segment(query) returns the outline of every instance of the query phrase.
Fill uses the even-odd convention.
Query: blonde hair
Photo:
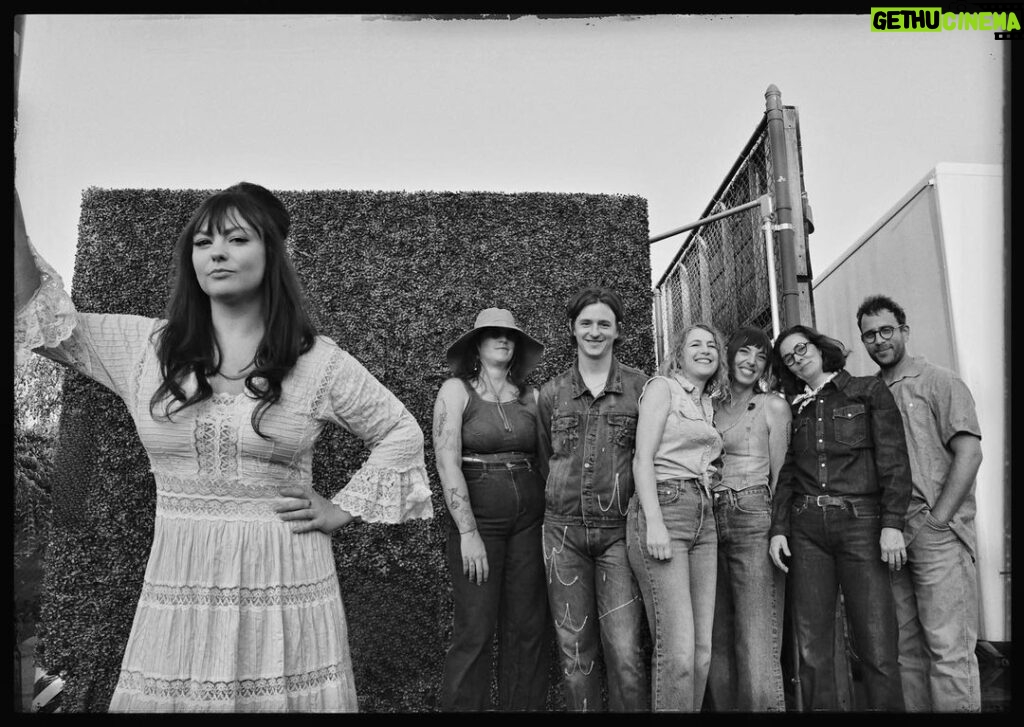
[[[670,375],[682,368],[679,362],[689,334],[693,331],[699,329],[712,334],[718,351],[718,363],[716,371],[705,384],[703,393],[707,393],[713,398],[721,398],[729,395],[729,378],[726,351],[722,336],[716,328],[709,324],[696,322],[683,329],[677,336],[670,355],[666,359],[661,367],[663,375]]]

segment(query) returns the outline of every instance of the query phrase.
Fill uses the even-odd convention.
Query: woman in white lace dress
[[[298,280],[285,249],[290,217],[280,200],[263,187],[243,182],[204,200],[180,235],[175,252],[177,272],[164,319],[76,312],[56,273],[32,249],[15,195],[15,346],[19,356],[29,349],[67,365],[116,392],[126,403],[149,457],[157,488],[154,537],[142,589],[110,711],[356,711],[357,702],[347,641],[347,628],[329,534],[355,520],[394,523],[433,516],[420,427],[402,403],[348,353],[316,332],[303,309]],[[330,501],[312,490],[312,446],[328,422],[361,437],[371,451],[363,466]]]

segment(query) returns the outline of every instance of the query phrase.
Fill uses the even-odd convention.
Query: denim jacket
[[[546,504],[545,519],[566,524],[600,527],[624,525],[629,501],[634,491],[632,463],[640,393],[648,377],[642,371],[622,364],[613,358],[604,391],[595,399],[586,386],[576,365],[544,384],[540,393],[538,408],[539,419],[537,452],[539,468],[546,481]]]
[[[779,478],[774,502],[771,535],[789,535],[792,498],[804,495],[828,495],[836,497],[880,495],[881,527],[903,529],[912,487],[911,472],[902,418],[892,395],[884,383],[875,376],[854,377],[843,369],[798,411],[794,406],[791,428],[791,440]]]

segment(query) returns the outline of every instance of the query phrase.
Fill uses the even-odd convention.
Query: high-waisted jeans
[[[701,711],[710,661],[716,584],[717,531],[709,493],[697,480],[668,480],[657,483],[657,492],[663,520],[670,536],[672,556],[669,560],[656,560],[648,553],[646,517],[635,494],[631,501],[627,516],[627,537],[629,560],[639,583],[653,640],[651,675],[652,707],[654,711]]]
[[[544,710],[549,682],[548,670],[550,635],[541,538],[541,527],[544,508],[544,484],[532,461],[520,459],[512,462],[462,463],[476,524],[486,549],[490,578],[479,586],[463,573],[460,535],[454,527],[448,531],[447,556],[453,587],[454,610],[452,640],[445,658],[440,704],[444,711],[473,711],[490,709],[492,650],[496,628],[500,636],[497,672],[499,711]]]
[[[771,562],[768,549],[771,518],[771,492],[767,485],[754,485],[741,490],[723,489],[711,493],[718,533],[717,588],[708,689],[709,706],[715,711],[733,711],[754,712],[785,711],[785,694],[781,660],[785,581],[785,574]]]
[[[801,662],[799,671],[805,708],[812,710],[838,710],[833,661],[835,610],[838,591],[841,587],[855,647],[863,669],[863,681],[868,710],[903,711],[904,702],[898,665],[898,627],[888,567],[881,559],[880,538],[880,498],[872,496],[843,497],[841,505],[818,505],[815,496],[795,496],[791,511],[790,560],[791,598]]]

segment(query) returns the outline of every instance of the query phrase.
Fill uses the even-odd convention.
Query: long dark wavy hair
[[[210,300],[199,284],[192,260],[193,237],[199,231],[224,231],[239,217],[259,232],[265,247],[265,270],[261,287],[264,333],[256,352],[253,368],[245,379],[245,387],[260,400],[251,417],[252,426],[258,435],[266,439],[259,426],[265,411],[280,399],[282,382],[301,356],[312,348],[317,332],[303,305],[303,293],[298,277],[287,253],[285,243],[290,227],[290,215],[280,200],[268,190],[257,184],[241,182],[206,198],[178,236],[174,254],[173,283],[165,314],[166,322],[157,332],[156,352],[159,360],[162,381],[150,400],[151,415],[160,402],[167,398],[163,413],[165,417],[211,397],[213,393],[207,377],[217,374],[220,360],[211,319]],[[189,373],[194,373],[198,386],[192,396],[186,396],[182,383]],[[181,405],[172,410],[174,401]]]
[[[480,366],[478,347],[483,336],[487,334],[489,330],[500,330],[505,332],[515,343],[512,357],[509,363],[508,378],[516,386],[519,398],[525,394],[526,390],[525,380],[529,372],[524,370],[524,360],[522,344],[522,338],[515,330],[500,328],[490,329],[484,328],[479,331],[463,346],[452,370],[453,376],[470,383],[479,376]]]
[[[821,352],[823,372],[829,373],[841,370],[845,365],[849,351],[841,341],[821,333],[815,329],[801,324],[797,324],[787,328],[780,333],[776,339],[773,349],[773,365],[779,376],[783,391],[787,396],[792,397],[804,390],[805,383],[789,370],[782,360],[780,350],[782,342],[791,335],[798,333],[803,335]]]

